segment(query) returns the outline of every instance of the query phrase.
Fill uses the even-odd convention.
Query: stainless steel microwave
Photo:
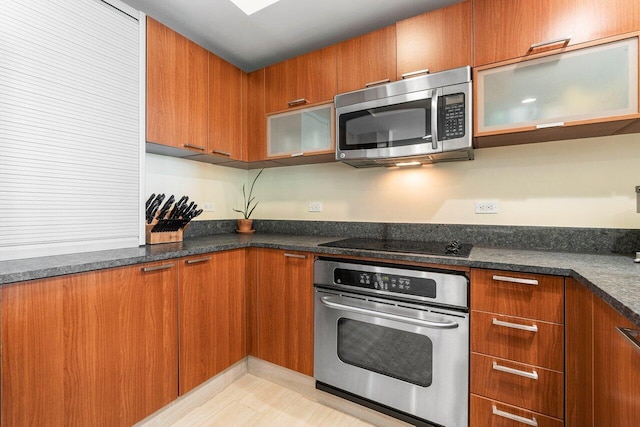
[[[336,159],[356,167],[387,166],[473,159],[472,136],[472,99],[471,68],[467,66],[337,95],[335,99],[336,123]]]

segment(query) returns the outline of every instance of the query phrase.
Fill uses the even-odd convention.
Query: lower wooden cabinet
[[[257,270],[255,284],[255,327],[251,332],[258,337],[254,341],[253,354],[259,358],[302,373],[313,376],[313,254],[259,248],[257,252]]]
[[[6,426],[76,425],[81,426],[130,426],[178,397],[176,316],[177,312],[177,264],[171,261],[157,263],[126,267],[4,286],[1,291],[2,303],[2,398],[1,425]]]
[[[547,427],[564,427],[564,421],[541,414],[475,395],[471,395],[470,402],[470,426],[485,427],[522,427],[526,426]]]
[[[179,300],[179,350],[180,360],[179,373],[180,394],[182,395],[246,356],[245,265],[245,250],[234,250],[190,257],[180,261]]]

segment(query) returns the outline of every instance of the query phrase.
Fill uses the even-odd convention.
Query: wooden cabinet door
[[[182,148],[192,149],[197,152],[205,152],[207,148],[208,131],[207,127],[208,121],[208,54],[206,50],[160,23],[147,17],[147,141]]]
[[[245,83],[242,89],[242,115],[243,119],[242,128],[242,142],[246,155],[243,160],[251,162],[265,160],[267,151],[266,146],[266,142],[267,132],[266,127],[265,92],[265,69],[261,69],[245,75]]]
[[[448,69],[470,65],[472,60],[472,2],[468,0],[457,4],[410,18],[396,23],[397,39],[397,79],[402,79],[405,74],[427,69],[432,73]]]
[[[241,135],[242,118],[241,103],[243,72],[238,68],[209,52],[209,128],[208,153],[240,161],[243,157]]]
[[[269,66],[265,70],[266,102],[266,114],[288,109],[289,108],[331,101],[335,95],[337,86],[336,80],[336,47],[334,45],[318,50]]]
[[[257,357],[310,376],[313,376],[313,262],[311,254],[267,249],[258,249],[257,268],[258,266],[256,295],[258,328]]]
[[[395,24],[388,27],[348,40],[337,45],[337,92],[342,93],[365,88],[370,86],[395,80],[396,70],[396,33]]]
[[[617,328],[628,328],[637,332],[640,328],[634,325],[599,298],[594,297],[594,321],[593,326],[594,336],[593,343],[594,347],[593,370],[594,378],[593,385],[594,399],[593,403],[594,413],[594,426],[602,427],[627,426],[636,425],[640,419],[640,346],[631,342],[620,333]]]
[[[478,66],[523,56],[551,49],[557,49],[568,44],[575,44],[636,31],[640,28],[640,2],[627,0],[474,0],[473,12],[474,46],[474,66]],[[561,39],[571,37],[568,43]],[[536,43],[543,46],[535,47]]]
[[[74,275],[11,286],[2,287],[2,424],[7,426],[38,425],[77,425],[130,426],[177,398],[177,300],[176,296],[177,270],[171,261]]]
[[[181,261],[179,287],[179,314],[180,394],[182,395],[246,356],[245,287],[245,254],[244,249],[190,257]]]

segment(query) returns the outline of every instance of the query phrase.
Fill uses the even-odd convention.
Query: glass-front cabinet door
[[[491,68],[482,68],[477,71],[477,113],[476,136],[555,127],[574,122],[597,122],[602,119],[625,118],[638,113],[638,36],[630,38],[608,42],[588,47]]]
[[[333,123],[334,111],[333,104],[326,104],[268,116],[267,127],[268,138],[267,149],[267,157],[292,157],[334,150]]]

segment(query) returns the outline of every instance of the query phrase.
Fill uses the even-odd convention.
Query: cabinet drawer
[[[557,323],[564,323],[564,281],[562,277],[493,270],[472,269],[471,274],[471,309],[476,310]]]
[[[470,404],[470,427],[524,427],[530,425],[540,427],[564,427],[564,421],[519,408],[499,402],[494,401],[475,395],[471,395]]]
[[[556,324],[534,320],[506,316],[490,313],[471,311],[471,350],[476,352],[560,371],[564,371],[564,325]]]
[[[559,418],[563,418],[564,408],[564,377],[563,373],[529,365],[514,362],[503,359],[472,353],[470,369],[470,388],[472,393],[487,397]]]

